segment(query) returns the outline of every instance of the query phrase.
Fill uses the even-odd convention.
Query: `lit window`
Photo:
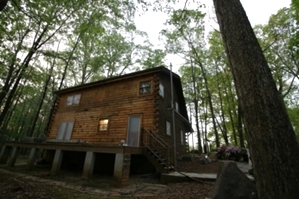
[[[107,119],[100,119],[99,122],[98,127],[99,131],[107,131],[108,130],[108,126],[109,120]]]
[[[150,93],[151,89],[151,82],[149,81],[145,81],[147,82],[141,82],[140,84],[139,93],[141,94],[145,94]]]
[[[161,84],[159,84],[159,92],[160,96],[164,97],[164,86]]]
[[[74,105],[78,105],[80,101],[81,95],[82,94],[78,94],[76,95],[68,96],[66,104],[68,106]]]
[[[171,135],[171,123],[167,121],[166,122],[166,133],[167,135]]]

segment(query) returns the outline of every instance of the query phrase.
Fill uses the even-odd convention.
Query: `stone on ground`
[[[225,198],[234,199],[257,199],[257,193],[255,184],[240,170],[235,162],[231,161],[222,161],[220,162],[219,163],[219,168],[217,176],[217,179],[213,188],[210,193],[209,193],[207,198],[210,199],[227,199]]]

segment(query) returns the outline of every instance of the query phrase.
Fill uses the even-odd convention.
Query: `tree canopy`
[[[53,1],[37,0],[11,1],[0,0],[0,128],[0,144],[7,140],[18,139],[24,137],[43,137],[56,99],[54,92],[64,88],[87,83],[136,71],[163,65],[169,56],[179,57],[181,62],[177,71],[181,77],[185,97],[196,139],[196,147],[199,152],[208,152],[222,145],[235,145],[241,147],[249,147],[251,139],[248,135],[245,119],[251,110],[247,109],[240,97],[244,95],[236,87],[235,74],[230,66],[232,61],[226,56],[221,34],[218,28],[211,29],[211,22],[216,22],[216,15],[208,14],[204,2],[178,1],[155,1],[133,0],[92,1],[80,0]],[[282,116],[290,119],[295,134],[299,139],[299,94],[298,90],[299,74],[299,28],[299,1],[293,0],[290,7],[282,8],[270,17],[268,23],[256,25],[253,29],[269,68],[270,75],[286,109],[288,114]],[[164,44],[159,46],[151,43],[146,32],[140,31],[135,23],[135,19],[149,10],[160,11],[165,13],[164,26],[160,33],[160,41]],[[154,22],[148,26],[155,26]],[[260,79],[265,77],[261,74]]]

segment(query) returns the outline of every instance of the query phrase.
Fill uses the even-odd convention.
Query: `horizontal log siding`
[[[57,134],[60,123],[64,121],[75,121],[71,139],[84,140],[91,143],[97,143],[111,145],[118,145],[121,140],[126,140],[128,123],[128,116],[133,115],[140,115],[142,120],[141,123],[141,127],[147,129],[154,129],[156,120],[154,119],[155,109],[154,97],[153,92],[151,94],[139,95],[139,85],[141,81],[151,80],[153,89],[153,83],[154,75],[148,75],[130,79],[125,81],[121,81],[108,84],[98,87],[94,87],[75,92],[60,94],[59,99],[49,133],[47,138],[51,139],[55,139]],[[66,106],[67,96],[81,94],[80,105]],[[109,120],[109,127],[107,132],[98,132],[98,120],[108,118]]]
[[[174,146],[174,136],[173,132],[171,132],[171,136],[167,135],[166,132],[166,121],[169,121],[172,125],[172,121],[171,100],[171,91],[170,76],[164,75],[166,74],[161,74],[159,77],[160,82],[163,84],[164,88],[164,97],[159,96],[159,100],[157,100],[157,106],[159,111],[155,112],[158,114],[159,121],[158,119],[158,132],[159,136],[165,140],[170,146]],[[176,136],[176,147],[178,154],[182,154],[186,153],[186,143],[183,144],[185,145],[181,145],[181,139],[180,130],[187,131],[185,125],[186,125],[183,120],[179,117],[176,116],[175,124]],[[173,97],[174,95],[174,101],[178,101],[178,97],[177,96],[178,94],[175,87],[173,88],[174,92]],[[173,153],[169,154],[173,156]]]

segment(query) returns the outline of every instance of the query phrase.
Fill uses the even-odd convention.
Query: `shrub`
[[[242,156],[240,148],[236,146],[223,146],[216,149],[216,155],[217,159],[228,160],[234,160],[239,161]]]

